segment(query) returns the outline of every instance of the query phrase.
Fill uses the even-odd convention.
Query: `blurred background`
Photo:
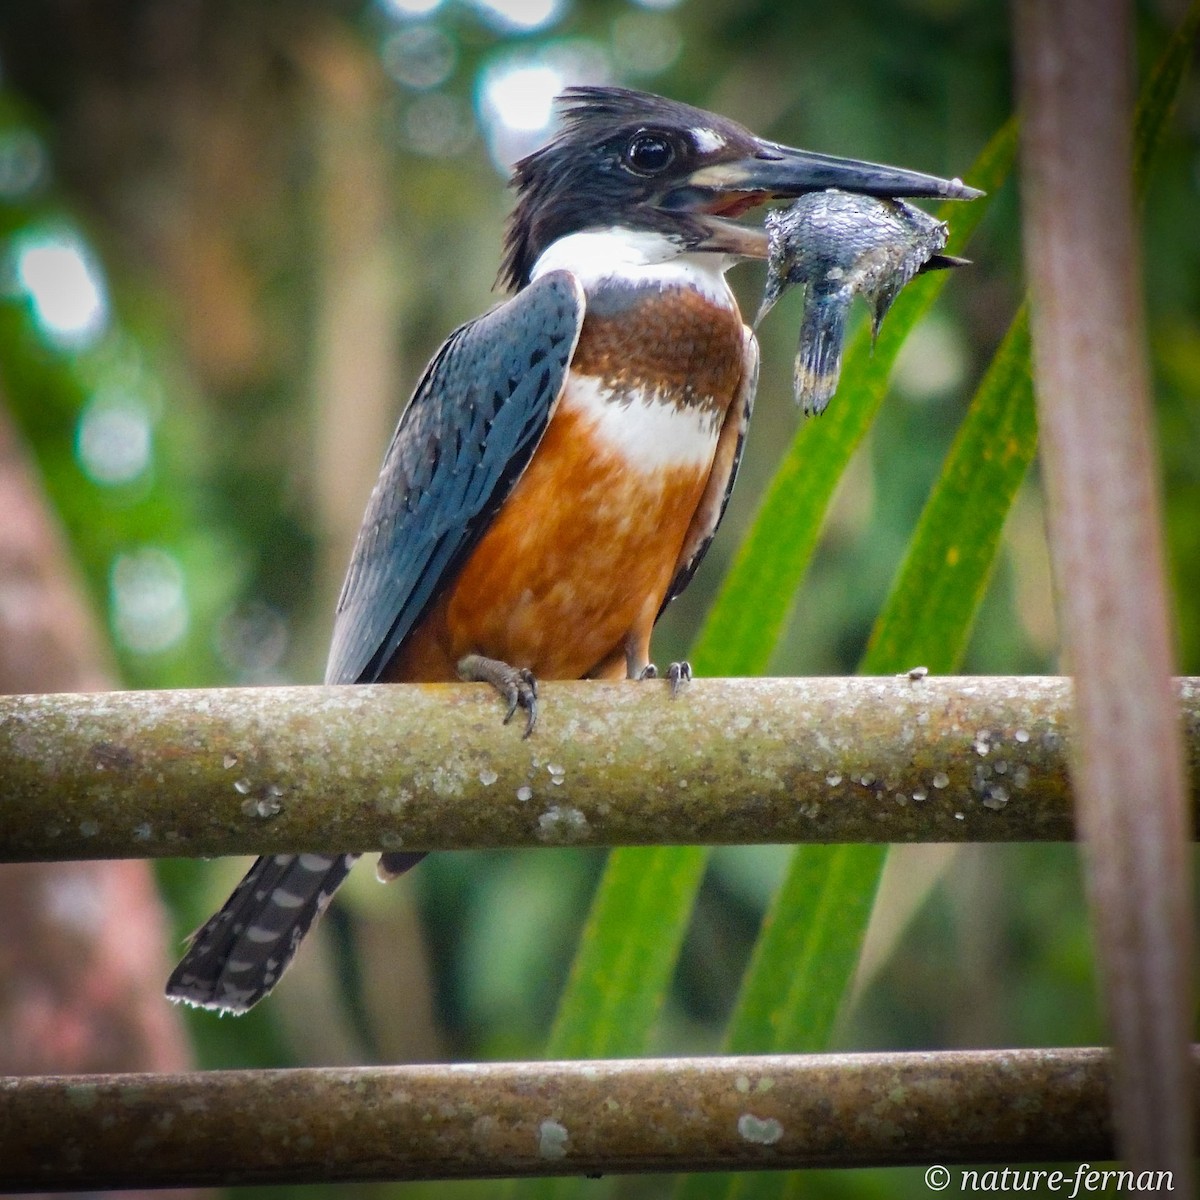
[[[325,0],[8,0],[0,8],[0,417],[13,424],[75,563],[107,678],[129,688],[310,683],[320,680],[334,600],[385,444],[418,373],[451,328],[493,304],[511,163],[552,132],[551,98],[567,83],[619,82],[699,103],[792,145],[960,176],[1011,111],[1008,9],[985,0]],[[538,1055],[603,856],[582,850],[441,855],[389,889],[360,867],[272,1001],[238,1022],[186,1015],[195,1061],[205,1066],[509,1058]],[[1102,1038],[1075,853],[1069,846],[916,850],[886,881],[862,974],[837,1038],[843,1049],[1086,1044]],[[851,672],[963,411],[1021,296],[1015,185],[1007,184],[939,305],[908,342],[879,421],[847,473],[773,671],[784,675]],[[1146,203],[1146,279],[1182,672],[1200,675],[1200,90],[1192,79],[1153,173]],[[670,1054],[714,1050],[786,848],[720,849],[702,891],[656,1049]],[[657,661],[683,657],[778,458],[800,421],[789,382],[801,301],[793,291],[765,322],[759,400],[739,487],[705,568],[659,625]],[[1016,506],[966,665],[974,673],[1043,673],[1060,669],[1037,479],[1031,477]],[[177,861],[157,869],[169,913],[168,951],[224,899],[245,864]],[[1137,7],[1143,70],[1182,14],[1174,0],[1146,0]],[[813,1176],[813,1195],[895,1195],[898,1172]],[[742,265],[730,274],[745,313],[757,310],[762,268]],[[489,1194],[488,1186],[443,1185],[429,1195]],[[662,1183],[632,1183],[627,1194],[659,1195]]]

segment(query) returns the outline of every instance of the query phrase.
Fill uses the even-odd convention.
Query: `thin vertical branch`
[[[1183,749],[1169,682],[1172,658],[1132,179],[1132,7],[1123,0],[1017,0],[1016,19],[1019,94],[1024,124],[1025,254],[1033,298],[1032,329],[1051,543],[1061,623],[1076,683],[1075,786],[1104,991],[1116,1052],[1116,1115],[1120,1152],[1136,1168],[1172,1168],[1177,1190],[1190,1195],[1191,1095],[1186,1063],[1190,993],[1189,864],[1187,859]]]

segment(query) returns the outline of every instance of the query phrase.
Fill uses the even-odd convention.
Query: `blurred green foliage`
[[[538,105],[547,71],[567,80],[610,78],[716,108],[781,141],[951,175],[964,172],[1011,110],[1007,8],[980,0],[865,0],[839,5],[743,0],[560,0],[509,9],[545,23],[522,29],[500,19],[503,3],[225,0],[180,7],[149,0],[97,0],[85,9],[10,0],[0,10],[0,392],[32,446],[130,687],[316,681],[348,543],[391,426],[421,366],[452,326],[489,306],[508,196],[494,159],[530,142],[495,120],[506,74],[518,69],[515,121]],[[542,1051],[603,857],[564,849],[523,855],[439,855],[387,892],[359,870],[276,998],[239,1022],[190,1017],[204,1065],[534,1056]],[[1076,857],[1071,847],[984,847],[890,886],[889,901],[915,912],[872,963],[835,1028],[835,1045],[851,1049],[1090,1043],[1102,1038]],[[975,266],[955,273],[898,358],[889,395],[844,475],[771,667],[782,673],[850,672],[858,662],[971,397],[1017,309],[1021,291],[1015,193],[1011,183],[995,195],[970,250]],[[1193,78],[1166,133],[1145,200],[1146,281],[1182,672],[1200,674],[1200,93]],[[704,1051],[718,1048],[760,921],[790,856],[784,848],[723,848],[712,853],[651,1050]],[[738,492],[703,571],[662,621],[654,652],[660,662],[685,655],[800,420],[789,397],[799,298],[793,294],[765,322],[759,399]],[[1017,673],[1058,669],[1036,470],[1020,492],[965,657],[967,671]],[[223,900],[238,865],[170,863],[161,875],[182,934]],[[904,1171],[808,1175],[807,1196],[926,1195],[920,1178]],[[1141,68],[1154,61],[1181,14],[1177,3],[1139,5]],[[744,266],[731,274],[745,312],[757,309],[761,271]],[[430,1196],[493,1195],[494,1184],[390,1188]],[[627,1180],[615,1194],[660,1196],[664,1182]]]

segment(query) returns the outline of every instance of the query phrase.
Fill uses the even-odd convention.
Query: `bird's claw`
[[[513,667],[499,660],[487,658],[481,655],[468,655],[457,663],[458,674],[465,682],[485,682],[490,684],[508,704],[503,721],[504,725],[510,723],[518,708],[524,709],[527,714],[526,726],[522,737],[527,738],[531,735],[537,722],[538,712],[537,702],[538,694],[536,677],[530,669]]]
[[[693,679],[693,672],[690,662],[683,660],[669,664],[666,676],[670,686],[670,694],[672,698],[676,698],[687,683]]]
[[[527,668],[513,669],[513,677],[508,680],[503,690],[503,695],[509,705],[502,723],[509,724],[519,707],[527,712],[526,727],[521,737],[527,738],[532,734],[537,720],[537,681],[531,670]]]
[[[669,684],[670,695],[672,699],[676,698],[684,687],[693,677],[691,664],[685,660],[671,663],[668,668],[665,677]],[[659,673],[654,663],[647,663],[635,678],[640,681],[657,678]]]

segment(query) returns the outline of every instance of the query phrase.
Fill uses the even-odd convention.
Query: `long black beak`
[[[804,151],[757,139],[753,156],[703,166],[660,200],[663,209],[690,212],[706,233],[698,248],[758,259],[768,258],[768,240],[764,229],[730,220],[747,210],[772,200],[793,199],[807,193],[832,188],[883,198],[929,198],[971,200],[984,194],[956,179],[949,180],[896,167]],[[939,262],[926,268],[935,269],[943,264]],[[945,265],[958,265],[947,260]]]
[[[984,194],[956,179],[949,180],[896,167],[815,153],[760,140],[758,152],[751,157],[702,167],[687,180],[687,188],[711,193],[767,199],[792,199],[808,192],[832,188],[878,197],[906,198],[972,199]]]

